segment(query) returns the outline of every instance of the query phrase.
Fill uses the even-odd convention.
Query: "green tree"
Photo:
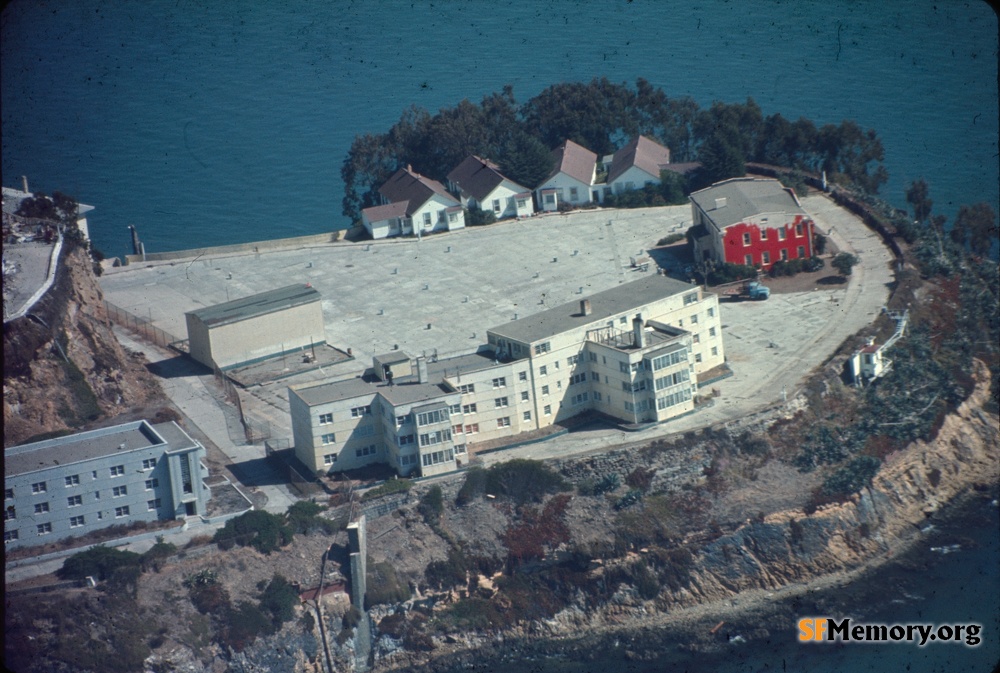
[[[877,194],[880,186],[888,180],[888,174],[882,163],[884,159],[884,149],[880,140],[872,129],[864,131],[855,121],[845,120],[839,125],[828,124],[819,129],[817,148],[822,159],[821,168],[826,171],[831,178],[841,177],[872,194]]]
[[[831,265],[843,276],[850,276],[852,272],[852,268],[860,261],[856,256],[846,252],[840,252],[831,261]]]
[[[566,140],[571,140],[600,155],[612,153],[617,147],[617,141],[632,136],[637,128],[634,104],[635,95],[625,84],[613,84],[606,78],[594,79],[590,83],[566,82],[552,85],[530,100],[522,108],[522,116],[529,132],[550,148],[558,147]]]
[[[504,175],[515,182],[529,188],[533,188],[539,185],[549,174],[553,167],[551,150],[535,137],[522,130],[517,130],[507,142],[504,148],[499,164]]]
[[[926,223],[930,215],[933,202],[929,196],[929,187],[925,180],[921,178],[912,182],[906,193],[906,200],[913,208],[914,219],[922,223]]]
[[[134,552],[119,550],[102,545],[98,545],[81,552],[74,554],[65,560],[62,567],[57,573],[60,578],[82,580],[89,576],[102,580],[108,579],[117,569],[129,566],[140,567],[142,556]]]
[[[663,199],[667,205],[681,205],[687,202],[686,190],[687,184],[686,178],[682,174],[668,170],[662,170],[660,173],[660,186],[659,191]]]
[[[968,206],[961,206],[955,220],[951,234],[953,240],[963,247],[967,242],[973,254],[982,255],[987,255],[998,234],[997,218],[996,214],[988,203],[983,202]]]
[[[278,626],[294,617],[294,607],[300,603],[298,593],[282,575],[275,573],[260,597],[260,605],[261,609],[271,614],[273,622]]]

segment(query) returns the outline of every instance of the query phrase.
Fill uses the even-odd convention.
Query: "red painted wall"
[[[734,264],[746,264],[746,255],[752,255],[752,265],[766,270],[781,259],[781,250],[787,250],[787,259],[792,260],[800,257],[798,250],[800,246],[804,247],[804,258],[812,256],[813,221],[802,215],[796,215],[786,230],[785,240],[779,240],[779,227],[770,227],[762,228],[755,225],[742,222],[727,227],[723,241],[725,253],[725,261]],[[796,235],[796,227],[802,224],[802,236]],[[763,260],[763,252],[769,252],[769,260],[766,264]],[[744,234],[749,234],[749,245],[744,245]],[[762,232],[766,232],[766,240],[761,239]]]

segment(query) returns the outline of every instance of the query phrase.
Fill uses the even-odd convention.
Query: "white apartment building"
[[[375,356],[373,366],[363,377],[288,389],[296,455],[316,472],[340,471],[378,462],[389,464],[401,475],[432,475],[456,469],[483,443],[542,429],[591,409],[630,424],[660,423],[694,410],[698,376],[725,363],[717,296],[685,283],[658,274],[488,330],[488,342],[475,353],[430,362],[401,353]]]

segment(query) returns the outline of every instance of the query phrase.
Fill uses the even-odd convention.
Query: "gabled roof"
[[[596,154],[571,141],[567,140],[564,144],[552,152],[554,168],[545,181],[561,173],[565,174],[588,185],[592,184],[597,158]]]
[[[474,155],[470,155],[447,176],[448,181],[458,188],[465,196],[473,198],[481,203],[498,186],[507,178],[500,171],[498,166],[492,162]],[[524,187],[508,180],[518,189],[524,191]]]
[[[407,209],[409,205],[409,201],[404,200],[384,205],[375,206],[363,209],[363,213],[367,218],[369,222],[378,222],[394,218],[404,217],[407,213]]]
[[[450,195],[441,183],[414,172],[409,166],[399,170],[385,183],[380,187],[379,192],[391,203],[406,201],[410,202],[405,212],[408,216],[414,213],[436,194],[455,205],[461,205],[454,197]]]
[[[614,153],[612,161],[610,165],[606,182],[610,184],[629,169],[634,166],[659,179],[661,169],[666,168],[670,161],[670,150],[648,138],[640,135]]]
[[[690,198],[695,205],[702,210],[720,230],[753,216],[768,213],[799,214],[807,216],[792,191],[784,187],[779,181],[772,179],[744,178],[731,178],[691,194]]]

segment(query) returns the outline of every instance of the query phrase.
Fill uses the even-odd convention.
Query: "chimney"
[[[633,334],[635,346],[640,349],[645,346],[644,331],[643,321],[640,314],[633,319]]]
[[[418,382],[424,384],[428,383],[428,371],[426,359],[422,356],[421,356],[416,359],[418,375]]]
[[[715,199],[715,209],[717,210],[726,207],[727,203],[727,197],[719,197]]]
[[[580,302],[580,312],[583,316],[587,316],[591,315],[591,303],[589,299],[582,299]]]

